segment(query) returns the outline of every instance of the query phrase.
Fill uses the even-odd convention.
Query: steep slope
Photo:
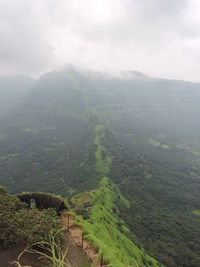
[[[82,214],[84,219],[78,218],[76,221],[78,225],[82,226],[84,233],[84,237],[97,248],[98,248],[99,252],[103,257],[104,262],[117,267],[136,266],[158,266],[158,264],[153,258],[146,254],[143,248],[137,246],[130,240],[131,233],[124,221],[120,217],[119,209],[130,208],[129,203],[123,196],[118,188],[107,176],[109,172],[112,158],[108,151],[107,152],[102,143],[106,126],[100,120],[95,128],[95,137],[94,142],[97,146],[95,155],[96,159],[96,169],[101,178],[99,188],[90,192],[81,194],[73,197],[72,202],[76,208],[78,205],[78,211]]]
[[[35,81],[31,78],[26,76],[20,75],[15,75],[11,76],[6,76],[0,77],[0,119],[4,119],[8,117],[9,115],[13,114],[23,101],[30,91]]]
[[[199,217],[196,212],[200,209],[199,187],[200,161],[200,144],[199,140],[200,128],[197,116],[200,112],[198,102],[200,98],[200,85],[179,81],[172,81],[157,79],[109,80],[101,79],[92,81],[94,90],[91,96],[91,106],[94,106],[107,122],[108,127],[104,135],[104,145],[112,157],[112,161],[109,176],[114,182],[118,184],[122,192],[130,202],[132,209],[123,213],[123,218],[148,251],[167,266],[200,266],[198,252],[200,248],[199,238],[200,228]]]
[[[93,121],[89,118],[82,93],[78,81],[74,80],[74,72],[58,73],[53,72],[44,76],[37,82],[29,96],[15,115],[6,122],[2,127],[1,134],[2,138],[0,143],[1,170],[1,182],[6,183],[13,192],[30,191],[41,191],[56,192],[64,195],[75,190],[84,190],[85,187],[90,188],[96,183],[93,177],[95,161],[93,155],[94,146],[90,144],[93,139],[93,133],[90,128],[93,127]]]
[[[148,253],[167,266],[199,266],[200,234],[199,212],[200,208],[200,189],[199,185],[200,173],[200,122],[198,118],[199,113],[200,85],[181,81],[173,81],[153,78],[137,73],[129,73],[120,78],[115,78],[100,74],[86,73],[80,73],[72,69],[66,71],[49,73],[40,78],[28,98],[23,102],[23,106],[1,127],[0,136],[0,182],[8,185],[12,192],[20,192],[24,190],[53,192],[72,197],[81,192],[92,192],[94,199],[101,192],[105,177],[109,177],[118,188],[130,203],[130,208],[120,206],[118,217],[131,229],[130,239],[139,246],[144,246]],[[92,226],[88,224],[101,214],[104,223],[104,213],[110,213],[112,208],[99,198],[99,208],[104,207],[103,213],[96,213],[96,208],[85,213],[85,207],[82,212],[87,222],[82,226],[91,229],[91,236],[94,230]],[[101,235],[95,237],[97,241],[103,237]],[[106,196],[106,190],[103,195]]]

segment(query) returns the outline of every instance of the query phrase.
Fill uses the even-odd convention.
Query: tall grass
[[[41,257],[39,258],[42,259],[46,260],[51,263],[51,266],[54,267],[69,267],[71,266],[67,259],[67,256],[68,248],[63,251],[60,245],[59,245],[55,242],[55,238],[56,237],[52,236],[49,242],[41,241],[34,244],[33,245],[32,247],[37,247],[37,249],[30,248],[29,252],[37,254]]]
[[[27,253],[33,253],[37,255],[38,255],[40,260],[45,260],[48,262],[48,266],[55,267],[72,267],[67,259],[67,256],[68,248],[63,251],[63,250],[60,245],[56,243],[55,238],[55,236],[51,236],[49,242],[41,241],[34,243],[23,250],[19,255],[16,261],[11,262],[18,267],[32,267],[28,265],[23,266],[21,263],[21,259],[24,254]]]
[[[25,248],[18,256],[17,260],[15,261],[13,261],[10,263],[18,267],[29,267],[29,265],[24,265],[26,266],[21,265],[20,261],[22,256],[28,251],[28,248]]]
[[[60,245],[56,243],[55,238],[55,236],[51,237],[49,242],[40,241],[33,244],[27,247],[19,254],[17,259],[16,261],[12,261],[11,264],[13,264],[18,267],[32,267],[34,266],[26,265],[22,265],[21,263],[21,259],[25,253],[33,253],[37,255],[39,255],[39,259],[41,260],[45,260],[47,262],[47,266],[54,267],[72,267],[72,266],[67,259],[67,256],[68,248],[63,251]],[[100,260],[101,250],[98,255],[94,261],[91,265],[91,267],[97,267]],[[105,266],[111,266],[111,264],[107,265]],[[44,267],[44,265],[40,265],[42,266]],[[33,248],[36,247],[37,249]]]

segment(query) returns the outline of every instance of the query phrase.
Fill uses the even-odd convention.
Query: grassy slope
[[[77,223],[82,226],[86,238],[98,248],[103,256],[105,261],[116,267],[139,266],[158,266],[158,263],[151,257],[146,254],[143,249],[139,249],[128,237],[129,231],[125,224],[119,217],[119,213],[118,208],[123,206],[128,207],[129,205],[128,201],[123,197],[116,185],[106,176],[109,171],[111,161],[111,157],[107,152],[101,141],[104,135],[105,125],[102,123],[98,123],[95,128],[95,133],[96,133],[94,141],[97,147],[95,155],[96,157],[96,170],[100,173],[102,178],[98,189],[91,192],[90,197],[94,204],[90,211],[89,219],[85,220],[77,218]]]

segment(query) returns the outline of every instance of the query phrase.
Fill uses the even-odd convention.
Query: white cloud
[[[32,0],[0,0],[0,74],[21,72],[33,75],[70,63],[87,68],[109,71],[115,71],[133,69],[145,72],[151,75],[199,81],[200,77],[200,4],[198,0],[170,0],[166,1],[156,0],[63,0],[56,1],[52,0],[36,1]]]

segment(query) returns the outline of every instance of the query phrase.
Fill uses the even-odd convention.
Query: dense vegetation
[[[119,207],[129,206],[127,201],[121,194],[116,186],[105,176],[100,183],[99,189],[91,192],[88,196],[80,194],[80,197],[77,196],[79,202],[84,203],[83,207],[79,208],[80,215],[84,215],[84,220],[77,216],[76,223],[83,228],[85,238],[98,249],[103,258],[104,262],[109,263],[114,266],[118,267],[135,266],[158,266],[157,262],[145,252],[143,248],[136,246],[130,239],[130,231],[122,219],[120,219],[118,211]],[[86,207],[91,205],[92,202],[94,205],[88,209]],[[88,214],[85,214],[86,210]],[[76,205],[77,198],[75,202]]]
[[[50,73],[41,77],[34,86],[29,96],[15,114],[0,124],[0,182],[9,186],[9,191],[17,193],[24,191],[47,191],[74,198],[80,192],[84,198],[93,190],[91,204],[102,189],[103,178],[108,176],[130,203],[130,208],[119,206],[119,213],[124,224],[119,227],[117,231],[127,225],[131,232],[129,236],[134,243],[145,248],[148,253],[167,266],[174,267],[182,266],[191,267],[196,267],[200,265],[199,253],[200,249],[200,153],[200,124],[197,118],[199,110],[200,85],[186,82],[155,79],[142,75],[137,78],[120,79],[85,73],[79,73],[73,70]],[[92,205],[93,209],[88,213],[82,210],[85,219],[89,221],[90,215],[94,219],[99,216],[105,218],[103,214]],[[110,206],[100,201],[101,205],[110,213]]]
[[[198,123],[192,130],[192,124],[195,119],[184,120],[185,125],[188,122],[187,131],[184,130],[186,126],[177,128],[167,126],[167,129],[163,128],[164,123],[170,123],[162,118],[159,128],[149,123],[158,124],[158,116],[151,114],[152,119],[145,120],[149,125],[147,129],[145,125],[138,129],[133,118],[133,124],[130,120],[131,116],[136,116],[135,111],[134,114],[127,113],[123,111],[124,114],[118,110],[117,116],[115,116],[110,120],[112,132],[107,131],[104,139],[105,145],[109,150],[113,157],[110,175],[114,182],[118,183],[121,190],[125,196],[129,199],[131,206],[131,210],[125,212],[123,216],[124,219],[148,251],[167,266],[200,266],[198,253],[200,246],[199,242],[200,226],[199,217],[195,211],[200,210],[199,185],[199,172],[200,162],[198,130]],[[182,112],[182,116],[185,116],[184,110],[185,106]],[[180,123],[178,116],[176,124]],[[187,117],[190,115],[187,109]],[[174,113],[172,120],[176,117]]]
[[[20,75],[16,75],[14,76],[8,76],[0,77],[0,119],[6,119],[11,115],[19,108],[23,101],[28,95],[35,81],[32,79],[26,76]]]
[[[2,121],[0,135],[0,176],[1,183],[6,183],[11,192],[18,193],[22,191],[43,191],[65,195],[73,192],[75,189],[80,191],[93,186],[99,182],[93,179],[94,175],[95,162],[94,155],[95,147],[91,144],[93,141],[93,122],[88,115],[84,102],[84,97],[73,81],[72,77],[68,74],[57,74],[47,75],[40,79],[33,89],[29,97],[17,112],[5,122]],[[69,79],[69,75],[72,80]]]
[[[18,198],[9,194],[5,188],[1,187],[0,190],[0,246],[7,247],[11,245],[18,244],[32,244],[39,241],[44,241],[48,242],[51,235],[55,235],[58,231],[59,233],[57,236],[60,240],[61,236],[61,226],[56,211],[53,209],[39,210],[35,208],[33,209],[27,209],[27,205],[19,200]]]
[[[101,178],[101,181],[98,189],[88,193],[82,193],[72,198],[72,203],[76,211],[83,215],[83,219],[77,217],[77,224],[83,228],[84,233],[84,237],[98,249],[100,254],[102,254],[105,262],[117,267],[136,266],[136,267],[143,266],[158,266],[158,263],[144,251],[144,249],[137,247],[130,239],[130,232],[123,220],[120,219],[119,208],[123,209],[125,207],[129,208],[129,203],[123,196],[115,184],[106,177],[110,170],[111,161],[111,157],[104,147],[102,143],[104,136],[105,126],[103,122],[98,122],[95,128],[95,135],[94,142],[96,146],[96,151],[95,155],[96,161],[96,169]]]

